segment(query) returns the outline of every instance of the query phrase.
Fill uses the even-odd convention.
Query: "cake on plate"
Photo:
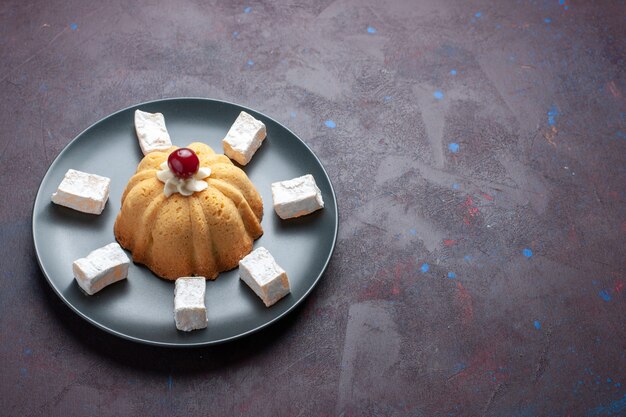
[[[122,197],[122,206],[114,226],[114,234],[120,245],[130,251],[135,262],[143,264],[160,277],[171,280],[187,276],[201,276],[214,280],[219,273],[237,267],[240,260],[252,250],[253,242],[263,234],[261,223],[263,212],[263,201],[247,175],[224,155],[215,153],[207,144],[193,143],[186,148],[172,147],[166,150],[151,152],[142,159],[135,173],[128,183]]]

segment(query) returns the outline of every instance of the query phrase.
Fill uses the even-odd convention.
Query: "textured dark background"
[[[2,184],[0,215],[0,406],[2,415],[121,416],[277,416],[626,416],[625,183],[626,153],[625,5],[623,1],[390,1],[254,2],[148,1],[3,1],[0,5],[0,169]],[[142,101],[177,96],[202,96],[237,102],[270,115],[297,133],[320,157],[336,188],[340,214],[339,244],[326,274],[303,306],[266,331],[225,346],[193,350],[169,350],[138,345],[110,336],[84,322],[56,298],[37,267],[32,242],[30,212],[38,185],[53,157],[80,131],[111,112]]]

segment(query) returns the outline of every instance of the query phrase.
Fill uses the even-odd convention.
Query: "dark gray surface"
[[[626,404],[626,142],[624,1],[340,0],[303,1],[145,0],[6,0],[0,3],[0,141],[0,251],[0,394],[6,414],[36,416],[234,416],[553,417],[613,417]],[[116,110],[142,101],[179,96],[215,97],[257,109],[292,129],[321,159],[335,187],[340,216],[337,246],[323,279],[293,313],[262,331],[226,344],[195,349],[166,349],[130,342],[96,329],[72,312],[51,289],[37,266],[31,237],[31,209],[39,183],[53,158],[85,127]]]
[[[164,346],[195,346],[231,340],[259,329],[283,316],[301,301],[313,288],[323,274],[334,248],[338,223],[336,202],[330,181],[320,162],[306,145],[285,127],[267,117],[237,105],[208,99],[171,99],[137,105],[118,112],[98,122],[83,132],[61,152],[44,177],[34,205],[33,232],[35,247],[41,267],[50,284],[64,302],[88,321],[109,332],[135,341]],[[134,130],[134,112],[136,108],[146,111],[163,113],[174,145],[182,147],[196,141],[206,143],[219,153],[223,152],[221,141],[241,110],[245,110],[265,123],[267,128],[267,138],[250,163],[242,167],[258,190],[264,202],[263,236],[255,241],[254,247],[264,246],[288,273],[292,292],[270,308],[266,308],[261,301],[239,278],[238,269],[221,273],[216,280],[207,282],[206,302],[209,322],[208,329],[191,332],[176,331],[173,319],[173,282],[158,278],[143,265],[131,264],[127,279],[112,285],[91,296],[84,294],[73,279],[71,267],[73,261],[86,255],[91,251],[114,241],[113,224],[119,211],[122,192],[142,157]],[[110,196],[104,212],[99,216],[82,213],[51,203],[50,197],[69,168],[112,178]],[[315,178],[325,203],[324,209],[297,219],[281,220],[273,211],[270,184],[276,182],[311,173]]]

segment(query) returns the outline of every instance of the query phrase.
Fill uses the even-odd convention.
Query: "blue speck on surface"
[[[544,18],[544,22],[547,23],[551,23],[551,19],[549,18]]]
[[[422,273],[425,273],[429,271],[429,265],[428,263],[424,263],[422,264],[420,269]]]
[[[392,97],[390,96],[384,96],[383,99],[385,103],[389,103],[387,102],[391,101]]]
[[[27,357],[28,356],[32,355],[32,350],[28,348],[24,349],[24,353]]]
[[[612,297],[611,296],[608,292],[607,290],[600,290],[598,294],[603,300],[607,302],[611,301]]]
[[[367,27],[367,32],[371,34],[373,34],[377,32],[377,31],[374,27],[370,26]]]
[[[569,8],[569,7],[567,4],[565,7],[564,5],[564,10],[568,10]]]
[[[169,375],[168,378],[167,383],[169,392],[170,391],[172,390],[173,383],[173,379],[171,375]]]
[[[433,95],[434,97],[439,100],[443,99],[444,95],[440,90],[438,90],[433,93]]]
[[[454,373],[458,373],[462,371],[467,368],[467,365],[465,363],[461,362],[459,362],[453,367],[453,371]]]
[[[235,38],[237,38],[239,34],[239,32],[235,31],[232,33],[232,37]]]
[[[74,31],[78,29],[78,25],[75,23],[71,23],[70,25],[70,29]]]
[[[557,118],[559,114],[558,109],[556,105],[552,105],[550,109],[547,113],[548,119],[548,123],[551,127],[552,126],[556,124],[556,118]]]
[[[448,146],[449,150],[453,153],[457,153],[460,149],[460,145],[457,143],[450,143]]]
[[[414,236],[418,234],[417,233],[416,229],[410,229],[409,231],[409,235],[410,234]]]
[[[479,11],[480,12],[476,12],[474,16],[477,18],[480,18],[482,15],[483,14]]]
[[[534,323],[534,327],[539,330],[540,328],[541,330],[541,325],[539,321],[535,320]]]
[[[611,378],[607,378],[606,382],[609,383],[613,382],[612,381],[612,379]]]
[[[559,5],[564,5],[565,4],[565,0],[559,0]]]
[[[533,256],[533,253],[531,249],[527,248],[524,248],[522,252],[525,257],[529,258]]]
[[[26,376],[27,374],[27,369],[25,368],[20,368],[20,373],[22,376]]]
[[[249,13],[252,11],[252,7],[251,7],[247,6],[249,7],[244,8],[244,13],[248,14]]]
[[[452,69],[450,72],[451,75],[457,75],[457,71],[456,69]]]
[[[598,285],[598,281],[596,280],[592,280],[592,284],[595,286]]]
[[[453,272],[448,272],[447,277],[450,279],[454,279],[456,278],[456,274]]]
[[[254,61],[251,59],[250,58],[247,62],[248,67],[249,66],[253,66],[254,65]]]
[[[453,185],[452,183],[452,187],[455,191],[456,190],[460,189],[460,185],[458,183],[454,183]]]
[[[471,262],[472,258],[470,255],[466,255],[465,254],[464,259],[466,262]]]
[[[42,92],[48,91],[48,87],[46,83],[41,83],[39,89]]]
[[[292,111],[290,114],[291,118],[296,118],[297,114],[295,111]]]
[[[336,128],[336,123],[332,120],[329,119],[324,122],[325,126],[332,129]]]

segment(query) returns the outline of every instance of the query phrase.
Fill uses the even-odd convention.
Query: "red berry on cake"
[[[168,165],[170,169],[177,177],[185,179],[191,177],[198,172],[200,163],[198,158],[194,151],[188,148],[179,148],[170,154],[168,158]]]

